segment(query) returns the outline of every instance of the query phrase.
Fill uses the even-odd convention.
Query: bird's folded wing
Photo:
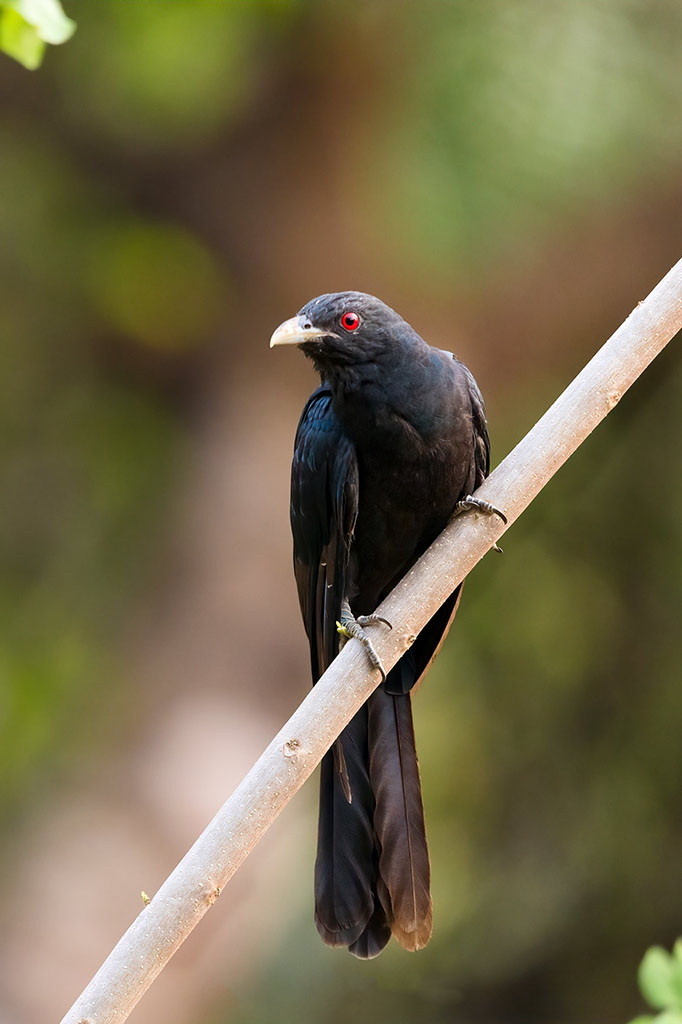
[[[312,394],[305,406],[297,429],[293,458],[290,514],[294,545],[294,568],[303,620],[310,644],[313,679],[319,678],[338,652],[338,636],[336,624],[341,615],[341,604],[346,592],[350,548],[358,510],[358,469],[355,450],[333,411],[330,389],[323,385]]]

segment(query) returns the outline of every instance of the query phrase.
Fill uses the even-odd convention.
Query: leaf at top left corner
[[[38,36],[43,42],[55,45],[63,43],[72,36],[76,28],[75,22],[66,15],[59,0],[2,0],[3,5],[21,16],[27,24],[34,28]]]
[[[0,0],[0,51],[4,52],[30,70],[34,70],[41,64],[45,48],[45,44],[32,25],[28,24],[22,16],[13,8],[4,6]]]

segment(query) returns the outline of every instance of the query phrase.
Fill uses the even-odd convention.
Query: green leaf
[[[67,41],[74,33],[76,26],[74,22],[66,16],[58,0],[2,0],[3,5],[17,12],[29,25],[33,26],[42,41],[55,45]]]
[[[658,1018],[656,1018],[652,1015],[641,1015],[629,1022],[629,1024],[658,1024]]]
[[[671,959],[672,967],[672,981],[676,996],[676,1006],[682,1010],[682,947],[678,938],[673,951],[673,955]]]
[[[639,968],[638,979],[640,988],[645,998],[652,1006],[662,1009],[677,1009],[682,1005],[675,981],[675,971],[676,963],[668,953],[660,947],[652,947],[645,955]],[[672,1024],[666,1020],[665,1024]]]
[[[24,18],[13,9],[9,8],[0,9],[0,49],[32,71],[39,66],[42,60],[45,44],[34,27],[26,22]]]

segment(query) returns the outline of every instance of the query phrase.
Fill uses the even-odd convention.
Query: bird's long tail
[[[373,829],[374,799],[369,775],[367,706],[363,706],[355,716],[323,759],[321,768],[317,858],[315,866],[315,921],[322,939],[331,946],[352,946],[365,931],[375,912],[373,885],[377,861]]]
[[[390,921],[392,933],[401,945],[409,950],[419,950],[429,942],[432,929],[432,905],[430,891],[430,868],[418,763],[413,726],[410,694],[392,695],[379,688],[368,701],[368,724],[370,767],[370,778],[375,799],[374,826],[376,845],[379,853],[378,892]]]
[[[341,735],[336,752],[327,754],[322,764],[318,845],[315,875],[316,923],[323,940],[331,945],[345,946],[357,957],[370,958],[380,953],[392,935],[409,951],[424,947],[431,936],[432,918],[429,859],[409,693],[394,695],[378,689]]]

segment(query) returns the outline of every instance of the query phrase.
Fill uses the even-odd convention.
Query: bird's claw
[[[392,624],[386,619],[380,616],[373,614],[369,615],[362,615],[357,617],[355,621],[359,623],[362,627],[369,624],[383,624],[392,630]]]
[[[464,511],[469,510],[476,510],[488,515],[497,515],[506,526],[508,521],[506,515],[498,508],[485,500],[477,498],[471,495],[467,495],[460,501],[456,504],[454,512],[455,516]]]
[[[380,672],[382,683],[386,681],[386,673],[378,654],[364,628],[365,625],[382,623],[392,630],[392,626],[387,620],[375,615],[362,616],[354,617],[350,611],[343,608],[341,620],[336,623],[338,634],[345,639],[357,639],[365,649],[372,667]]]

